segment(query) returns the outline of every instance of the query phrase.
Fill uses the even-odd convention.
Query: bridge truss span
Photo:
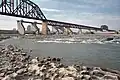
[[[57,21],[51,20],[46,20],[48,21],[48,25],[54,26],[58,26],[62,27],[71,28],[84,29],[95,30],[102,31],[102,29],[100,28],[88,26],[76,24],[64,22]]]
[[[38,20],[42,21],[41,26],[42,24],[42,33],[46,35],[49,31],[48,27],[47,27],[48,25],[56,27],[56,26],[58,27],[62,27],[58,29],[66,28],[68,29],[72,28],[83,29],[91,30],[102,31],[102,29],[100,28],[89,26],[82,25],[71,23],[63,22],[54,20],[50,20],[46,18],[38,5],[33,2],[29,0],[0,0],[0,14],[2,15],[6,15],[10,16],[19,17],[31,19]]]
[[[27,18],[31,19],[42,20],[42,21],[46,20],[46,18],[41,10],[38,6],[39,5],[37,5],[31,1],[29,0],[0,0],[0,14],[5,15],[13,16]]]

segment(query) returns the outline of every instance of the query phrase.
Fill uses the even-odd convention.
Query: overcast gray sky
[[[31,0],[34,2],[39,5],[41,9],[47,18],[48,19],[58,20],[63,21],[70,22],[74,23],[87,25],[99,27],[103,24],[104,24],[108,25],[110,29],[120,29],[120,0]],[[5,16],[0,15],[0,29],[8,29],[17,28],[16,21],[17,20],[21,18],[17,18]]]

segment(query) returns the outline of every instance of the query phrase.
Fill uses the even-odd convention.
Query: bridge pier
[[[31,24],[32,28],[32,31],[36,32],[34,33],[37,34],[37,35],[41,33],[39,33],[39,28],[37,26],[37,22],[35,22]]]
[[[51,27],[53,28],[57,31],[56,32],[54,32],[59,34],[60,33],[59,28],[60,27],[54,26]]]
[[[70,35],[74,32],[69,28],[64,28],[64,34],[66,35]]]
[[[24,35],[25,35],[25,28],[22,22],[23,21],[17,21],[17,25],[19,34]]]
[[[95,33],[94,30],[90,29],[89,30],[90,34],[94,34]]]
[[[68,34],[71,35],[73,34],[73,31],[69,28],[67,28]]]
[[[54,26],[52,25],[61,27],[63,26],[71,28],[81,28],[81,27],[85,29],[85,28],[87,29],[91,28],[89,29],[95,29],[99,31],[103,31],[102,30],[101,28],[97,28],[89,26],[81,25],[70,23],[63,22],[52,20],[47,20],[43,13],[42,12],[38,5],[33,2],[29,0],[0,0],[0,13],[1,15],[5,15],[17,17],[32,19],[43,21],[42,24],[42,34],[45,35],[49,34],[50,31],[48,27],[47,27],[48,25],[52,26]],[[24,28],[22,27],[18,27],[20,31],[18,32],[21,34],[25,34]],[[20,23],[17,24],[20,26],[20,25],[22,26],[22,24]]]
[[[51,26],[56,30],[56,33],[61,34],[63,34],[65,30],[64,27],[55,26]]]
[[[67,28],[67,30],[69,34],[73,34],[73,31],[69,28]]]
[[[79,29],[78,34],[82,34],[83,33],[82,29]]]
[[[42,33],[41,31],[42,35],[47,35],[48,33],[48,24],[45,20],[45,22],[42,22]]]
[[[91,33],[92,32],[91,29],[89,29],[87,30]]]

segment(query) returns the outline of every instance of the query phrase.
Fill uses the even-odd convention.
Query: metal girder
[[[37,5],[31,1],[29,0],[1,0],[0,5],[0,14],[5,15],[13,16],[26,18],[39,20],[46,21],[47,20],[40,8],[37,6],[39,5]]]
[[[103,29],[89,26],[75,24],[63,22],[52,20],[50,20],[46,19],[46,18],[41,10],[38,5],[37,5],[31,1],[29,0],[1,0],[0,5],[0,14],[5,15],[13,16],[18,17],[20,17],[32,19],[44,21],[48,23],[48,25],[55,26],[70,28],[86,29],[95,30],[96,30],[103,31],[101,30]]]
[[[98,30],[103,31],[101,30],[103,29],[99,28],[88,26],[75,24],[63,22],[51,20],[46,20],[48,21],[48,25],[55,26],[57,26],[69,28],[74,28],[83,29],[87,29]]]

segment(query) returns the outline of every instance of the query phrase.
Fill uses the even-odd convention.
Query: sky
[[[120,0],[31,0],[34,2],[40,7],[44,14],[47,18],[48,19],[56,20],[61,21],[69,22],[74,23],[86,25],[97,27],[100,27],[102,25],[108,25],[109,27],[109,29],[116,29],[116,30],[120,29]],[[21,19],[21,18],[8,17],[0,15],[0,29],[11,29],[17,26],[16,24],[16,20]]]

